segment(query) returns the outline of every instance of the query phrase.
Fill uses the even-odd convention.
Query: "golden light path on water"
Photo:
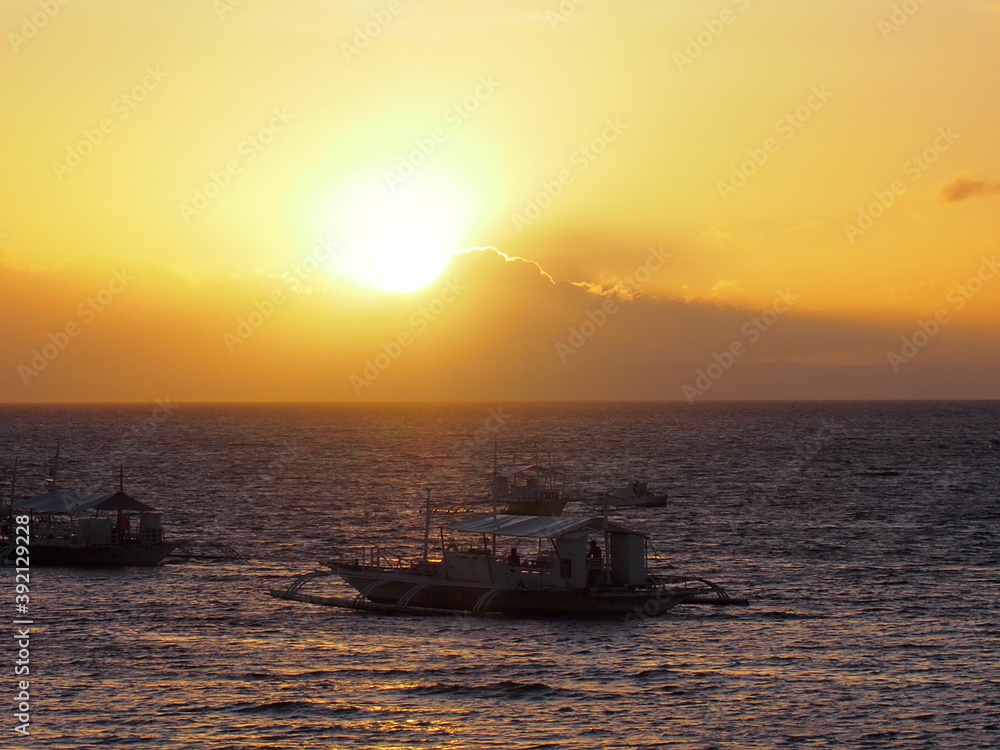
[[[996,403],[870,404],[490,404],[235,406],[184,405],[135,444],[119,438],[148,417],[147,407],[1,407],[0,455],[19,455],[18,482],[26,494],[40,486],[55,434],[63,434],[60,476],[67,487],[106,488],[123,461],[129,493],[163,510],[168,534],[232,543],[252,558],[246,562],[200,562],[126,571],[32,569],[32,747],[283,748],[620,748],[874,747],[894,749],[991,746],[1000,722],[992,660],[1000,609],[995,593],[1000,485]],[[610,487],[639,475],[670,495],[668,508],[615,512],[612,518],[644,530],[675,571],[702,575],[753,601],[749,608],[674,610],[662,617],[595,621],[384,616],[275,600],[264,592],[361,544],[378,544],[408,558],[420,554],[425,487],[441,506],[486,504],[493,438],[482,426],[498,408],[504,414],[501,453],[527,455],[536,447],[583,487]],[[314,594],[340,586],[329,579]]]

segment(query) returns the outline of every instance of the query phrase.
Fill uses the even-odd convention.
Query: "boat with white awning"
[[[395,613],[434,614],[449,613],[560,616],[621,615],[653,609],[661,613],[681,604],[747,604],[746,600],[730,597],[720,586],[697,576],[658,575],[650,570],[648,537],[604,516],[578,517],[488,514],[441,527],[442,550],[433,558],[429,555],[430,505],[429,496],[423,558],[412,562],[388,555],[382,548],[362,548],[327,562],[325,568],[296,577],[286,588],[269,591],[274,597],[318,604]],[[353,597],[309,595],[302,590],[308,584],[329,575],[339,576],[358,593]]]
[[[120,485],[118,491],[106,493],[87,493],[55,488],[34,497],[12,501],[11,518],[20,525],[19,518],[26,519],[30,530],[29,552],[31,565],[48,566],[90,567],[153,566],[163,561],[183,540],[172,541],[165,539],[161,513],[155,508],[127,494]],[[0,550],[0,559],[10,559],[17,547],[12,542]]]

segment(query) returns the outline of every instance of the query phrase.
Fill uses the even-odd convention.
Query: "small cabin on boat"
[[[33,540],[52,540],[61,539],[85,546],[107,546],[129,542],[144,544],[159,544],[163,542],[162,515],[156,509],[119,490],[111,493],[80,493],[58,488],[34,497],[14,502],[14,512],[29,512],[37,519],[32,525]],[[131,519],[138,514],[138,523],[133,525]],[[100,515],[107,512],[114,515]]]
[[[480,535],[482,540],[478,547],[466,547],[454,542],[446,546],[442,559],[444,576],[450,580],[503,583],[526,588],[562,588],[577,589],[592,586],[642,586],[647,580],[647,555],[645,535],[601,517],[550,517],[507,515],[490,515],[467,520],[447,526],[447,531]],[[510,556],[498,553],[496,538],[514,540],[529,539],[538,540],[537,549],[517,553],[517,564],[513,564]],[[595,554],[591,542],[596,544],[599,554]]]

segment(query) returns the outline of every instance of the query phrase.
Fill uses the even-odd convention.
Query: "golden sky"
[[[628,0],[368,2],[325,0],[5,0],[0,11],[0,95],[0,401],[528,399],[903,398],[999,398],[1000,355],[1000,3],[995,0]]]

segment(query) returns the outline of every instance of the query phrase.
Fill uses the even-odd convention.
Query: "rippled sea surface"
[[[61,486],[88,490],[115,489],[119,462],[125,462],[126,491],[164,510],[169,534],[233,544],[251,558],[244,562],[195,562],[132,570],[31,570],[31,736],[13,734],[13,645],[2,646],[3,742],[26,748],[763,748],[786,747],[913,748],[994,748],[1000,745],[1000,403],[761,404],[502,404],[346,406],[0,407],[0,485],[7,493],[14,456],[19,456],[18,496],[36,493],[59,440]],[[500,423],[500,455],[555,464],[583,488],[597,490],[642,477],[671,495],[670,507],[612,514],[646,531],[678,572],[698,573],[753,601],[748,608],[683,608],[640,622],[393,617],[271,599],[265,592],[353,545],[371,541],[415,556],[421,545],[425,489],[440,507],[484,509],[494,430]],[[13,572],[2,570],[3,605],[13,617]]]

